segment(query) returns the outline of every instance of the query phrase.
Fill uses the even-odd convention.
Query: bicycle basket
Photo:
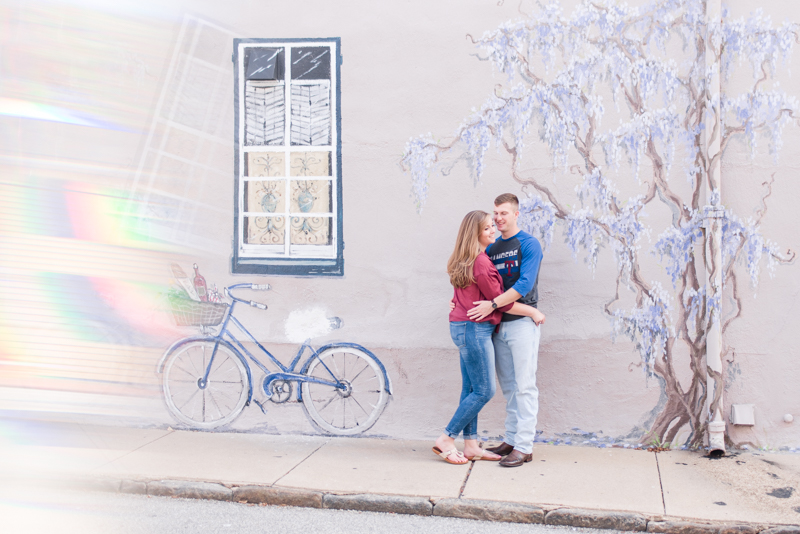
[[[228,304],[218,303],[201,302],[185,299],[175,300],[171,301],[172,312],[178,326],[214,326],[220,324],[228,307]]]

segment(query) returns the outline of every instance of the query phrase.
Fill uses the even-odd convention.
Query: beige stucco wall
[[[3,55],[48,62],[46,47],[65,47],[55,56],[73,79],[53,76],[54,69],[10,65],[11,81],[0,86],[0,96],[36,100],[29,88],[56,84],[79,91],[96,113],[126,127],[124,132],[7,117],[1,118],[6,169],[20,185],[27,179],[26,169],[43,166],[55,180],[104,185],[128,192],[142,189],[134,179],[158,99],[174,82],[165,76],[185,15],[215,24],[240,37],[340,37],[342,45],[342,147],[345,275],[339,279],[230,275],[233,207],[233,133],[232,64],[230,84],[207,101],[231,144],[214,143],[202,156],[218,174],[204,176],[201,188],[186,188],[188,201],[218,206],[195,224],[202,226],[203,246],[143,250],[148,276],[119,272],[118,279],[169,284],[168,263],[176,258],[186,268],[197,261],[207,281],[223,286],[240,281],[269,282],[275,289],[265,297],[269,312],[245,312],[245,321],[288,358],[283,320],[290,311],[318,306],[344,319],[345,328],[317,341],[348,339],[372,349],[386,365],[395,388],[393,401],[372,432],[395,437],[434,437],[454,411],[460,385],[457,356],[447,329],[447,303],[452,292],[444,268],[460,218],[472,208],[489,210],[497,193],[521,191],[508,174],[508,159],[491,148],[483,181],[474,186],[465,163],[456,164],[448,176],[432,176],[425,210],[418,214],[410,195],[410,179],[397,165],[408,137],[430,132],[446,139],[473,107],[479,106],[502,79],[477,57],[467,34],[477,36],[534,7],[534,2],[497,2],[493,0],[412,0],[405,2],[171,2],[118,4],[116,8],[80,3],[36,5],[6,2],[2,12],[13,32],[3,37]],[[546,252],[540,278],[541,309],[547,314],[540,354],[540,430],[552,438],[576,429],[635,441],[662,397],[658,381],[645,378],[632,344],[622,339],[612,344],[610,324],[601,311],[614,292],[614,264],[609,252],[603,253],[595,273],[571,256],[557,228],[553,244]],[[784,413],[800,416],[799,373],[796,344],[800,323],[794,308],[800,282],[797,264],[778,266],[773,279],[764,273],[756,293],[748,288],[746,276],[740,277],[743,312],[726,334],[727,403],[756,404],[756,426],[752,429],[730,428],[732,442],[774,447],[800,445],[800,422],[783,423]],[[800,127],[788,127],[778,166],[765,154],[750,160],[746,147],[733,143],[723,159],[723,202],[746,217],[759,208],[760,184],[776,173],[763,228],[765,235],[785,248],[800,250],[797,168]],[[575,184],[559,170],[554,173],[545,150],[533,143],[523,164],[524,172],[553,177],[554,188],[569,193]],[[308,430],[292,423],[301,413],[294,406],[271,409],[267,431]],[[499,391],[480,419],[490,437],[502,433],[503,401]],[[787,3],[771,0],[761,3],[776,22],[795,15]],[[236,424],[241,428],[264,428],[263,416],[254,407]],[[782,75],[782,88],[800,96],[800,79]],[[153,341],[140,365],[155,365],[160,349]],[[53,160],[73,162],[98,172],[82,172],[51,164]],[[154,337],[165,342],[180,335],[179,329],[165,328]],[[619,177],[624,193],[637,188],[630,175]],[[654,207],[648,223],[655,225],[669,214]],[[731,2],[733,13],[747,14],[747,2]],[[654,257],[645,261],[658,278],[665,280]],[[152,395],[154,377],[135,376]],[[180,170],[155,180],[180,180]],[[166,421],[164,412],[152,413],[153,421]],[[685,180],[675,167],[671,180]],[[565,11],[575,4],[564,0]]]

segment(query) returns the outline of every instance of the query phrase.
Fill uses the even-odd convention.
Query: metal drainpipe
[[[715,112],[706,125],[704,138],[707,159],[710,163],[706,177],[704,217],[705,237],[705,272],[707,296],[718,296],[722,290],[722,266],[721,241],[723,210],[719,205],[715,206],[711,205],[712,194],[716,192],[721,203],[721,172],[720,158],[712,157],[720,152],[721,126],[721,114],[718,97]],[[722,415],[724,384],[722,380],[721,340],[721,319],[718,312],[708,322],[706,337],[706,359],[707,371],[706,410],[708,421],[707,432],[710,455],[725,455],[725,423]],[[721,94],[720,64],[711,52],[711,44],[707,33],[705,59],[709,97]],[[706,22],[708,26],[721,22],[721,0],[706,0]],[[719,401],[712,411],[712,401],[719,393]],[[715,380],[712,373],[721,378]]]
[[[706,395],[706,411],[708,419],[708,446],[711,455],[725,455],[725,423],[722,415],[724,403],[724,385],[722,377],[721,340],[721,321],[718,312],[714,312],[715,317],[711,317],[707,324],[706,343],[707,384]],[[720,242],[724,210],[718,207],[706,206],[704,215],[706,268],[706,284],[708,296],[721,294],[722,272]],[[719,400],[716,406],[712,408],[712,402],[718,392]]]

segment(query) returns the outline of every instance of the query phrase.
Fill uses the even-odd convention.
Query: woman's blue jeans
[[[492,341],[492,334],[496,326],[488,322],[480,323],[465,321],[465,322],[450,322],[451,337],[459,350],[462,379],[462,388],[459,406],[445,430],[448,436],[455,438],[462,434],[464,439],[478,439],[477,419],[478,413],[493,396],[496,390],[494,349]]]

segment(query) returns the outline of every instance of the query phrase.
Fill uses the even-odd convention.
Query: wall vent
[[[755,426],[754,413],[754,404],[735,404],[731,406],[730,424],[744,426]]]

